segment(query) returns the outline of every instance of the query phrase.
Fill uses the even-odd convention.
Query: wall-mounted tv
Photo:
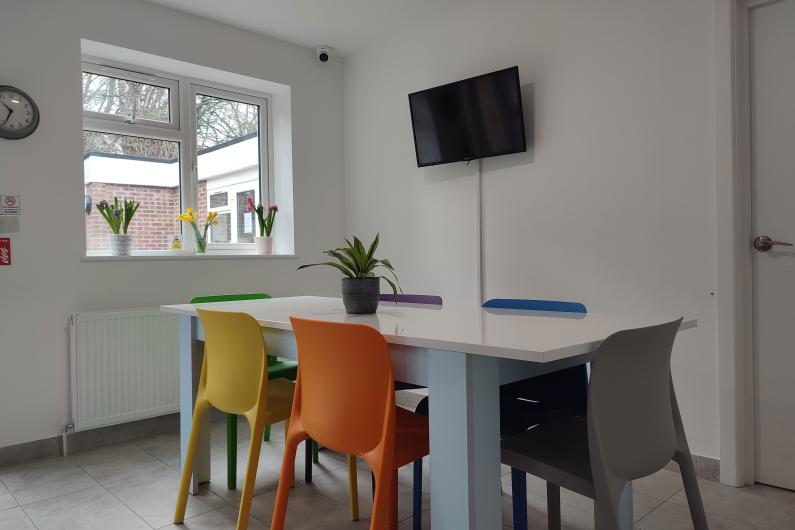
[[[526,142],[518,66],[517,66],[410,94],[409,100],[415,144],[417,163],[419,167],[469,160],[526,151]]]

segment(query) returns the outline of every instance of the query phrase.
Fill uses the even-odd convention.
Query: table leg
[[[189,316],[180,316],[179,346],[179,364],[180,436],[181,460],[183,464],[188,443],[196,396],[201,370],[203,358],[203,342],[200,342],[198,318]],[[190,485],[190,494],[198,494],[198,484],[210,481],[210,414],[205,412],[202,423],[202,427],[193,468],[193,475]]]
[[[493,530],[501,528],[500,448],[499,437],[499,362],[496,358],[429,349],[428,353],[431,490],[431,515],[433,528],[463,530]]]
[[[630,482],[624,489],[619,500],[619,510],[618,514],[620,530],[632,530],[633,526],[633,520],[634,516],[633,509],[633,499],[632,482]]]

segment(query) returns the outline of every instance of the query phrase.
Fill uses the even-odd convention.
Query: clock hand
[[[11,115],[13,114],[13,110],[4,103],[0,103],[1,104],[8,110],[8,113],[5,119],[2,124],[3,126],[9,120]]]

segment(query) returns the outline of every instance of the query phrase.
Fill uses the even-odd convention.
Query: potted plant
[[[378,234],[368,248],[355,236],[352,243],[346,239],[348,246],[324,251],[326,255],[332,257],[335,261],[302,265],[298,269],[320,265],[333,267],[340,271],[345,276],[342,280],[342,295],[344,305],[348,314],[368,314],[375,313],[378,307],[380,290],[380,279],[384,279],[390,286],[396,299],[398,290],[402,291],[399,286],[399,282],[392,265],[387,259],[375,259],[375,252],[379,243],[379,235]],[[375,271],[380,268],[386,269],[391,275],[394,281],[386,276],[377,276]]]
[[[273,251],[273,239],[271,235],[274,226],[275,216],[278,211],[278,206],[274,204],[269,205],[266,210],[262,204],[255,205],[253,198],[249,195],[246,196],[246,213],[255,212],[258,220],[259,228],[259,236],[255,236],[256,253],[262,255],[270,255]]]
[[[193,229],[196,241],[196,252],[202,254],[206,252],[208,229],[211,225],[217,225],[220,223],[217,219],[219,215],[217,212],[208,212],[204,223],[203,230],[200,231],[196,223],[196,217],[193,208],[188,208],[184,214],[179,214],[178,217],[181,221],[189,223]]]
[[[124,200],[122,204],[115,196],[112,204],[105,200],[100,201],[97,205],[98,210],[108,224],[112,232],[109,236],[109,242],[112,256],[129,256],[131,252],[133,244],[133,238],[132,234],[128,234],[129,225],[138,209],[140,204],[133,201]]]

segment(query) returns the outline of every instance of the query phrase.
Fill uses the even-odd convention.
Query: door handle
[[[756,237],[753,241],[753,245],[756,250],[762,252],[766,252],[770,250],[773,246],[786,246],[790,247],[794,245],[788,242],[776,241],[768,236],[764,235]]]

